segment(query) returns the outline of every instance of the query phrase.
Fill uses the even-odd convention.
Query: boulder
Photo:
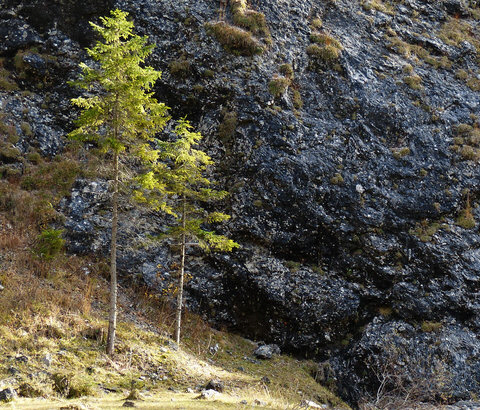
[[[7,403],[13,401],[17,396],[17,392],[12,388],[7,388],[1,391],[0,392],[0,402],[4,402]]]
[[[214,380],[210,380],[205,387],[206,390],[214,390],[218,392],[223,392],[224,388],[224,383],[220,380],[212,379]]]
[[[196,399],[200,399],[207,400],[214,399],[219,394],[216,390],[210,389],[206,390],[203,390],[200,395],[196,397]]]
[[[16,18],[4,20],[0,19],[0,55],[13,55],[16,51],[40,44],[43,42],[40,36],[26,21]]]
[[[262,359],[270,359],[275,355],[279,355],[280,353],[280,349],[278,345],[274,344],[269,344],[271,345],[262,345],[255,349],[254,354],[257,358]]]

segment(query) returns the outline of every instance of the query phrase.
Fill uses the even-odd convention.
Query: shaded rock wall
[[[265,13],[273,41],[263,54],[248,58],[230,54],[206,31],[204,23],[218,18],[217,1],[119,1],[113,4],[132,13],[139,33],[148,35],[157,46],[149,63],[165,72],[157,88],[158,97],[170,105],[175,116],[187,115],[206,136],[204,146],[217,163],[216,176],[232,196],[222,205],[234,218],[223,230],[242,244],[242,249],[230,255],[204,255],[192,249],[189,270],[194,276],[188,284],[188,305],[220,325],[227,325],[249,336],[281,344],[287,350],[330,362],[338,390],[353,403],[377,389],[380,375],[393,359],[403,374],[425,375],[434,368],[447,376],[441,391],[427,392],[422,399],[467,399],[479,393],[478,342],[480,255],[478,225],[479,218],[478,118],[480,103],[478,7],[475,2],[449,1],[360,2],[356,1],[254,1],[252,7]],[[16,99],[20,105],[37,107],[49,121],[48,127],[69,131],[73,114],[67,104],[72,93],[63,80],[75,77],[77,63],[86,57],[79,48],[91,40],[81,34],[87,20],[113,6],[109,3],[96,3],[77,12],[76,5],[39,2],[49,9],[57,5],[60,13],[52,17],[35,16],[31,8],[7,2],[1,15],[6,35],[2,53],[8,57],[36,43],[41,54],[58,56],[56,62],[45,61],[52,79],[42,90],[36,88],[35,59],[23,59],[31,75],[19,80],[21,88],[36,94],[24,97],[14,92],[0,94],[3,110]],[[70,197],[62,201],[73,252],[108,251],[108,202],[102,199],[108,186],[79,181]],[[175,277],[170,268],[175,260],[167,248],[156,247],[145,250],[130,245],[144,233],[162,229],[162,218],[125,207],[131,211],[122,221],[121,266],[125,275],[142,275],[148,284],[162,290]],[[311,34],[316,31],[341,43],[340,57],[332,61],[319,59],[306,51],[315,41]],[[286,62],[292,66],[295,77],[285,92],[273,97],[268,84]],[[23,150],[41,134],[36,128],[33,137],[21,137]],[[225,132],[225,119],[235,117],[233,130]],[[38,101],[48,94],[49,103],[42,108]],[[322,19],[323,27],[313,28],[315,17]],[[15,121],[21,110],[7,109]],[[186,62],[179,72],[171,63]]]

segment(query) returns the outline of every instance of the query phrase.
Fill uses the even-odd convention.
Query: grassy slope
[[[252,358],[253,343],[238,336],[212,329],[195,315],[186,313],[184,324],[184,345],[177,351],[168,338],[173,329],[173,316],[171,311],[145,289],[121,289],[119,324],[116,355],[112,360],[104,354],[104,347],[108,300],[105,262],[94,258],[59,255],[49,263],[39,258],[33,252],[39,232],[52,222],[62,220],[54,209],[59,199],[67,193],[79,167],[74,159],[54,162],[42,162],[28,165],[25,175],[0,181],[0,282],[6,287],[0,294],[0,388],[11,386],[34,398],[20,398],[15,403],[15,408],[59,408],[65,405],[66,398],[54,386],[54,380],[64,377],[69,381],[69,403],[86,402],[93,408],[118,408],[133,387],[142,393],[145,400],[136,402],[138,408],[238,408],[240,400],[246,400],[251,406],[256,398],[267,408],[294,408],[303,399],[342,405],[338,398],[314,381],[310,374],[313,363],[282,356],[257,364],[245,358]],[[223,380],[226,391],[213,401],[195,400],[199,389],[213,378]],[[217,344],[220,348],[213,354],[210,348]],[[188,387],[194,389],[196,393],[184,393]],[[44,358],[51,355],[51,363],[47,365]],[[266,375],[271,382],[261,380]]]

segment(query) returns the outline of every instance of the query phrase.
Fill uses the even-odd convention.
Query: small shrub
[[[470,194],[468,190],[467,191],[467,195],[465,207],[460,213],[456,221],[457,225],[465,229],[473,229],[476,225],[476,223],[474,217],[472,213],[470,199]]]
[[[23,50],[19,50],[15,55],[13,60],[15,69],[19,72],[22,73],[25,69],[25,63],[23,59],[24,57],[27,53],[27,51]]]
[[[313,265],[312,267],[311,265],[311,270],[315,273],[319,275],[323,275],[326,273],[320,265]]]
[[[18,89],[18,86],[14,80],[10,78],[10,72],[0,66],[0,90],[9,91],[13,91]]]
[[[37,152],[31,152],[27,154],[27,159],[33,164],[37,165],[41,162],[42,158],[40,154]]]
[[[249,31],[250,32],[255,35],[262,35],[270,39],[270,32],[268,27],[266,21],[264,13],[259,12],[249,9],[245,0],[231,0],[231,7],[233,19],[234,24]]]
[[[213,70],[207,69],[205,71],[204,69],[203,76],[206,78],[213,78],[215,74]]]
[[[403,67],[403,73],[408,74],[412,73],[413,71],[413,66],[410,64],[405,64]]]
[[[17,143],[19,139],[16,128],[14,125],[6,123],[3,115],[0,115],[0,136],[2,135],[6,137],[8,141],[12,143],[13,144]]]
[[[466,83],[469,88],[473,91],[480,91],[480,80],[478,77],[479,74],[475,75],[473,75],[469,77]]]
[[[340,50],[343,48],[340,42],[329,35],[325,33],[321,33],[315,32],[310,35],[310,40],[312,43],[324,46],[332,46],[337,49]]]
[[[69,390],[67,396],[68,399],[78,398],[86,396],[95,396],[95,391],[94,386],[92,382],[74,377],[71,381]]]
[[[186,78],[188,75],[190,71],[191,66],[190,62],[184,57],[175,60],[170,63],[169,66],[170,73],[174,76],[178,78]]]
[[[268,27],[266,23],[265,14],[251,10],[246,11],[241,13],[234,13],[233,18],[234,24],[245,29],[249,31],[255,35],[263,35],[268,37],[270,35]]]
[[[323,21],[319,18],[314,18],[311,22],[311,24],[312,28],[319,30],[323,25]]]
[[[391,316],[393,312],[392,308],[388,306],[382,306],[378,308],[378,311],[380,315],[387,317]]]
[[[450,148],[454,151],[460,154],[461,157],[465,160],[477,161],[480,160],[480,130],[477,126],[473,127],[470,124],[461,123],[456,126],[457,135],[454,139],[454,145]]]
[[[431,65],[435,68],[437,69],[441,68],[450,69],[452,66],[452,62],[449,60],[447,56],[437,57],[432,56],[428,54],[427,56],[423,57],[422,57],[427,64]]]
[[[464,209],[466,210],[462,210],[456,221],[456,224],[461,227],[465,229],[473,229],[476,225],[475,219],[474,219],[473,215],[469,209]]]
[[[58,199],[69,194],[71,188],[76,178],[79,176],[85,175],[85,172],[77,161],[69,159],[61,159],[57,157],[60,161],[54,161],[41,163],[39,167],[34,167],[28,168],[22,178],[21,187],[26,190],[45,189],[43,190],[55,191],[57,199]]]
[[[234,110],[230,112],[226,112],[222,121],[219,126],[218,131],[219,138],[225,143],[229,141],[234,137],[237,125],[237,114]]]
[[[408,76],[404,78],[403,82],[409,86],[409,87],[413,89],[418,90],[422,88],[422,84],[421,86],[422,81],[421,77],[417,75],[411,75],[413,76]]]
[[[470,23],[462,20],[453,18],[449,18],[442,26],[437,35],[439,38],[447,44],[455,47],[459,47],[463,41],[468,41],[478,49],[479,44],[479,40],[475,36],[474,31]]]
[[[416,236],[423,242],[430,242],[433,240],[433,236],[437,233],[441,226],[438,222],[431,222],[426,219],[416,224],[415,228],[410,229],[409,233]]]
[[[314,32],[310,36],[310,40],[313,44],[307,47],[306,51],[309,56],[318,62],[332,66],[336,71],[341,71],[341,68],[339,64],[335,64],[339,57],[343,48],[340,42],[326,33]]]
[[[195,93],[199,94],[203,92],[205,87],[200,84],[195,84],[192,88]]]
[[[29,383],[25,382],[21,384],[20,384],[18,388],[17,389],[18,395],[21,397],[31,398],[42,397],[46,395],[45,392]]]
[[[400,147],[402,148],[394,149],[392,150],[394,158],[396,159],[400,159],[411,154],[409,153],[411,152],[409,147]]]
[[[287,64],[284,64],[280,65],[279,70],[280,74],[288,78],[293,79],[294,75],[294,72],[292,67],[291,64],[285,63]]]
[[[284,94],[287,90],[290,84],[290,80],[288,78],[281,76],[274,76],[272,80],[270,81],[268,86],[269,88],[270,93],[275,97],[279,97]]]
[[[210,23],[206,24],[207,33],[215,37],[220,44],[227,50],[235,54],[246,56],[252,56],[256,54],[261,54],[264,50],[264,49],[258,40],[253,37],[252,33],[238,27],[233,26],[221,21],[220,22]]]
[[[396,53],[405,57],[410,57],[412,51],[411,49],[411,45],[403,41],[395,35],[396,36],[388,37],[387,36],[387,40],[390,42],[387,44],[387,48]]]
[[[53,390],[57,393],[63,396],[67,397],[69,393],[70,389],[70,377],[64,374],[60,373],[57,373],[52,375],[53,385]]]
[[[473,127],[468,124],[462,123],[458,124],[457,123],[456,130],[459,135],[468,134],[473,131]]]
[[[318,60],[328,63],[337,60],[340,56],[341,51],[337,48],[330,45],[321,47],[316,44],[311,44],[313,45],[308,46],[306,51],[309,56]]]
[[[293,91],[292,102],[295,108],[297,109],[301,109],[303,106],[303,101],[300,93],[299,90],[294,89]]]
[[[58,230],[51,228],[49,228],[42,231],[37,238],[37,243],[35,249],[35,253],[41,258],[48,261],[51,260],[60,253],[64,246],[65,240],[62,238],[63,230]]]
[[[421,327],[422,331],[427,332],[434,332],[442,328],[443,324],[440,322],[427,321],[423,321],[421,325]]]
[[[33,133],[32,128],[29,123],[25,122],[22,122],[20,126],[20,127],[22,131],[25,136],[29,137],[33,136]]]
[[[473,145],[480,146],[480,128],[476,127],[474,127],[470,133],[468,137],[468,139],[469,143]]]
[[[467,71],[463,69],[458,69],[455,74],[456,78],[457,78],[461,80],[466,80],[468,77],[468,73]]]
[[[468,145],[463,145],[460,151],[460,155],[461,155],[463,159],[468,160],[473,160],[477,159],[477,153],[475,149],[472,146]]]
[[[342,175],[340,173],[336,173],[330,180],[331,183],[337,185],[342,185],[344,183],[344,179]]]
[[[0,144],[0,162],[6,163],[10,163],[17,162],[20,160],[21,154],[20,150],[17,148],[11,145],[7,144]]]
[[[301,263],[296,261],[288,260],[289,261],[285,261],[285,265],[290,271],[294,273],[300,270],[301,266]]]

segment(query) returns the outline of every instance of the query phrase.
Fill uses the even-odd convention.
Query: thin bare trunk
[[[119,174],[119,153],[114,150],[114,164],[113,162],[114,173],[112,221],[111,249],[110,262],[110,298],[109,323],[107,341],[107,355],[112,356],[114,351],[116,327],[117,311],[117,272],[116,265],[117,243],[118,213],[118,196]],[[118,140],[118,111],[116,106],[114,114],[114,136],[115,140]],[[116,105],[118,104],[118,97],[117,95]]]
[[[115,152],[114,157],[114,175],[113,198],[112,223],[111,249],[110,280],[110,298],[109,321],[107,344],[107,354],[111,356],[114,350],[116,326],[117,306],[117,280],[116,259],[117,237],[118,215],[118,153]]]
[[[179,277],[178,290],[177,301],[176,324],[176,342],[179,346],[180,342],[181,320],[182,312],[183,298],[184,276],[185,259],[186,237],[185,233],[186,223],[186,199],[184,194],[182,198],[183,203],[182,220],[182,227],[183,229],[181,241],[181,263]]]

